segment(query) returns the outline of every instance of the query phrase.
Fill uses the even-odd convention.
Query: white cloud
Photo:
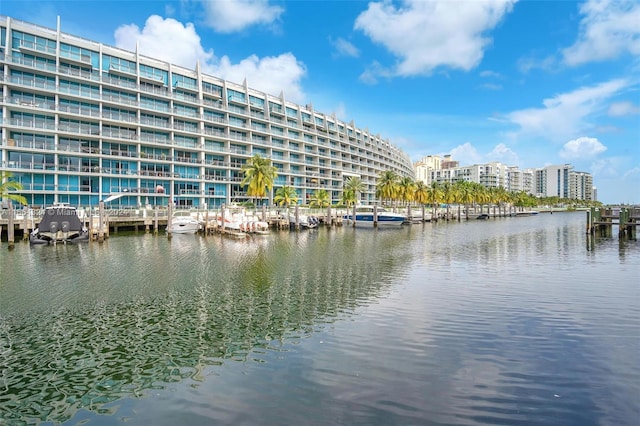
[[[339,38],[335,40],[330,40],[331,44],[333,45],[336,50],[336,56],[357,57],[360,55],[359,49],[350,42],[342,38]]]
[[[457,146],[450,151],[453,160],[458,161],[460,164],[465,165],[478,164],[483,162],[483,158],[481,154],[479,154],[475,147],[468,142],[467,142],[462,145]]]
[[[608,114],[611,116],[620,116],[633,115],[640,114],[640,107],[635,105],[631,102],[619,102],[611,104],[609,110]]]
[[[593,86],[583,87],[571,92],[558,95],[552,98],[543,99],[543,108],[532,108],[510,112],[505,116],[508,120],[520,127],[520,132],[545,137],[556,141],[573,138],[593,126],[586,120],[591,116],[602,111],[605,107],[604,103],[610,98],[618,94],[629,86],[629,82],[622,79],[616,79]]]
[[[496,145],[492,151],[486,156],[488,162],[494,161],[509,165],[514,165],[518,164],[519,160],[518,155],[512,150],[504,144],[500,143],[501,144]]]
[[[519,59],[517,63],[518,68],[522,73],[526,74],[530,71],[534,69],[540,69],[544,71],[550,72],[557,67],[557,59],[553,56],[548,56],[542,59],[531,56]]]
[[[615,157],[610,158],[602,159],[593,162],[591,165],[591,171],[594,177],[603,178],[620,178],[620,171],[622,166],[625,161],[623,159]]]
[[[245,58],[237,64],[232,64],[227,56],[222,57],[217,65],[209,65],[204,69],[209,73],[230,81],[241,82],[246,78],[249,86],[277,96],[284,89],[285,99],[301,104],[305,97],[300,82],[306,73],[306,67],[296,59],[292,53],[286,53],[275,57],[269,57],[259,58],[255,55]]]
[[[635,0],[590,0],[580,6],[580,12],[583,16],[580,26],[580,33],[574,45],[563,50],[564,62],[572,66],[594,61],[601,61],[615,58],[625,53],[633,55],[640,55],[640,3]]]
[[[581,137],[569,141],[565,143],[562,149],[559,153],[560,157],[569,160],[579,160],[593,157],[607,150],[607,147],[602,144],[597,138]]]
[[[333,109],[333,114],[335,114],[336,118],[345,121],[347,120],[347,110],[345,104],[341,102],[334,108]]]
[[[467,142],[462,145],[459,145],[451,150],[449,153],[454,161],[458,161],[462,165],[482,164],[492,162],[499,162],[508,165],[518,165],[519,161],[518,155],[511,149],[501,142],[490,151],[485,154],[480,153],[471,143]],[[440,154],[442,157],[444,154]]]
[[[640,178],[640,167],[635,167],[631,169],[624,173],[623,178],[627,179],[628,178],[633,178],[635,179]]]
[[[481,62],[485,49],[493,42],[485,33],[494,28],[501,20],[505,14],[511,11],[515,0],[459,2],[438,2],[418,0],[403,0],[403,6],[397,8],[389,1],[369,3],[368,8],[356,18],[354,28],[362,31],[375,42],[383,46],[400,59],[391,73],[396,76],[429,75],[438,67],[444,67],[469,71]]]
[[[491,83],[486,83],[479,86],[481,89],[493,91],[497,91],[502,90],[503,86],[499,84]]]
[[[502,77],[500,73],[490,70],[485,70],[480,73],[480,76],[484,78],[500,78]]]
[[[250,26],[258,24],[270,24],[278,20],[284,10],[283,8],[269,4],[268,0],[203,0],[202,3],[205,9],[207,26],[208,25],[220,33],[228,33],[240,31]]]
[[[184,24],[172,18],[165,19],[153,14],[147,20],[143,29],[134,24],[120,26],[115,32],[116,46],[133,51],[138,41],[140,54],[160,59],[189,68],[194,68],[197,61],[199,61],[203,72],[236,83],[242,83],[246,78],[249,86],[273,95],[279,95],[282,90],[287,99],[297,103],[304,102],[305,95],[300,81],[306,74],[306,67],[290,53],[285,53],[275,56],[259,58],[254,54],[233,65],[228,56],[216,57],[212,49],[206,50],[201,44],[201,40],[192,23]]]
[[[194,68],[197,60],[205,64],[214,58],[213,50],[206,50],[202,47],[200,37],[196,32],[194,25],[190,23],[184,25],[176,20],[171,18],[164,19],[157,15],[152,15],[147,20],[142,31],[136,24],[124,25],[117,28],[114,35],[116,46],[125,49],[134,51],[136,47],[136,41],[139,45],[139,50],[141,54],[160,59],[185,67]]]
[[[373,63],[369,65],[365,71],[358,77],[360,81],[366,84],[373,85],[377,83],[379,77],[391,77],[391,73],[380,64],[376,60]]]

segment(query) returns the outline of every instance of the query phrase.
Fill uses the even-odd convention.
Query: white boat
[[[388,211],[381,207],[377,207],[374,212],[374,206],[357,206],[355,213],[355,221],[356,225],[369,226],[374,226],[374,214],[377,214],[377,226],[398,226],[408,221],[405,215]],[[353,210],[350,211],[343,216],[343,220],[352,225],[354,220],[353,215]]]
[[[314,216],[299,214],[298,216],[298,220],[297,224],[302,228],[311,229],[318,227],[319,223],[319,219]],[[290,220],[290,226],[296,226],[296,219],[294,215],[292,215],[289,220]]]
[[[172,215],[171,222],[170,232],[177,234],[195,234],[201,229],[201,225],[199,221],[193,217],[189,211],[177,211]]]
[[[316,228],[319,224],[319,220],[316,216],[309,214],[308,210],[304,208],[298,208],[297,218],[295,210],[291,210],[288,212],[289,222],[291,228],[298,226],[301,228],[310,229]]]
[[[539,214],[539,212],[538,211],[530,210],[528,211],[524,211],[516,212],[515,216],[518,217],[526,216],[530,216]]]
[[[227,206],[225,209],[224,220],[223,222],[221,214],[217,218],[217,226],[222,227],[224,223],[224,228],[233,231],[258,234],[268,234],[269,230],[269,224],[266,222],[253,215],[248,214],[245,208],[241,206]]]

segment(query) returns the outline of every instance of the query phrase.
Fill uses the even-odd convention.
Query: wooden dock
[[[636,239],[637,226],[640,226],[640,208],[634,207],[621,207],[599,208],[592,207],[587,213],[587,225],[586,230],[588,234],[609,237],[613,236],[613,228],[618,227],[618,238]]]

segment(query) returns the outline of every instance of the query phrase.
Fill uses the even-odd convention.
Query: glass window
[[[146,78],[155,82],[166,85],[168,80],[168,72],[164,70],[158,69],[148,65],[140,64],[139,68],[140,70],[140,78]]]
[[[193,90],[197,90],[198,86],[197,85],[197,79],[178,74],[173,73],[172,76],[172,86],[175,88],[180,88]]]

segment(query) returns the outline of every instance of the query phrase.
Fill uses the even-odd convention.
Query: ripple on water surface
[[[640,291],[634,279],[640,264],[640,252],[636,242],[600,241],[594,245],[584,244],[583,221],[557,215],[467,223],[429,224],[387,230],[321,229],[313,232],[279,233],[244,241],[186,235],[174,236],[171,240],[150,236],[113,237],[101,245],[22,247],[0,255],[0,390],[0,422],[53,422],[114,424],[121,420],[138,424],[561,424],[565,425],[632,424],[638,416],[639,375]]]

